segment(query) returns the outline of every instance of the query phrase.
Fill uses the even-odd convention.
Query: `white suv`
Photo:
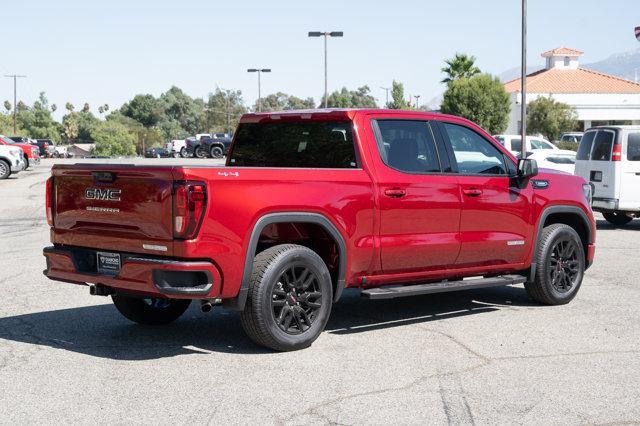
[[[13,173],[17,173],[23,170],[26,165],[22,149],[5,145],[0,145],[0,180],[8,178]]]

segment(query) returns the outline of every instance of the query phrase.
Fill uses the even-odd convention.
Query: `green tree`
[[[132,100],[124,104],[120,109],[120,111],[124,116],[129,117],[139,122],[143,125],[147,127],[155,126],[159,121],[163,119],[164,113],[164,107],[161,101],[150,94],[140,94],[135,96]]]
[[[60,124],[53,119],[52,114],[52,109],[50,108],[48,100],[44,92],[40,92],[38,99],[34,103],[33,107],[29,109],[21,110],[18,115],[17,119],[27,135],[33,138],[48,138],[54,140],[59,140],[60,136]]]
[[[102,121],[92,129],[91,137],[95,144],[93,152],[95,155],[106,156],[133,156],[136,152],[136,137],[128,130],[126,126],[114,120]]]
[[[93,143],[92,134],[93,128],[101,122],[90,111],[86,112],[82,111],[79,112],[71,111],[63,117],[61,130],[63,143]]]
[[[351,91],[344,87],[339,91],[334,91],[328,98],[328,107],[349,108],[377,108],[378,106],[374,97],[370,95],[370,88],[366,85],[356,89],[355,91]]]
[[[232,90],[224,91],[218,88],[215,93],[211,94],[208,99],[206,106],[205,124],[204,128],[208,131],[221,132],[233,131],[236,127],[242,114],[247,112],[242,96],[242,92],[238,90]]]
[[[90,112],[90,105],[87,103],[85,103],[81,111],[81,112],[86,113]]]
[[[269,95],[256,101],[252,109],[257,112],[258,108],[258,102],[260,102],[260,109],[263,111],[277,111],[299,109],[311,109],[315,107],[315,103],[313,98],[302,99],[282,92],[277,92],[277,93]]]
[[[141,123],[129,117],[124,116],[121,112],[114,112],[107,117],[107,121],[110,121],[118,123],[126,127],[129,132],[135,137],[136,143],[135,149],[138,154],[143,154],[146,148],[154,146],[162,146],[165,139],[160,129],[155,127],[151,128],[143,126]]]
[[[410,108],[404,96],[404,87],[402,83],[394,80],[392,83],[392,88],[391,92],[392,98],[391,102],[388,103],[386,107],[390,109],[400,109],[405,110]]]
[[[12,105],[10,101],[6,100],[4,102],[4,107],[7,112],[10,112],[12,108]]]
[[[73,112],[75,108],[73,104],[69,102],[68,101],[65,105],[65,109],[70,112]]]
[[[176,120],[184,130],[191,134],[194,134],[203,129],[205,125],[204,100],[200,99],[193,99],[177,87],[173,86],[166,92],[160,95],[160,100],[163,106],[165,118]]]
[[[558,140],[563,132],[570,131],[574,129],[577,123],[577,115],[570,105],[556,101],[550,97],[540,97],[528,103],[527,112],[527,127],[529,132],[542,134],[550,141]]]
[[[507,128],[510,109],[509,96],[499,79],[488,74],[482,74],[469,78],[461,78],[449,82],[441,107],[441,112],[464,117],[476,123],[492,134],[503,133]]]
[[[474,65],[476,59],[474,56],[470,56],[463,54],[456,53],[454,58],[446,60],[445,61],[446,66],[440,69],[446,76],[441,82],[449,84],[447,83],[463,78],[469,78],[481,73],[480,69]]]

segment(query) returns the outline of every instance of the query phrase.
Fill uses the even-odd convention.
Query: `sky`
[[[441,68],[444,60],[459,52],[474,55],[482,71],[499,74],[520,64],[520,0],[397,0],[385,2],[352,0],[292,1],[216,1],[76,0],[16,1],[2,0],[0,8],[4,31],[0,38],[0,74],[26,74],[18,83],[19,98],[31,104],[42,90],[59,107],[57,115],[62,115],[66,101],[80,107],[87,101],[94,111],[105,102],[115,109],[136,94],[147,93],[158,95],[175,84],[193,97],[205,97],[216,88],[241,90],[246,103],[251,106],[257,97],[257,76],[246,72],[246,68],[271,68],[273,73],[262,75],[262,96],[280,91],[300,97],[320,100],[324,91],[322,39],[307,37],[308,31],[344,31],[344,38],[329,39],[329,90],[369,86],[381,105],[385,100],[385,91],[380,87],[389,87],[394,79],[404,83],[406,95],[421,95],[420,102],[426,103],[443,92]],[[637,49],[640,45],[633,35],[634,26],[640,25],[640,0],[528,0],[528,62],[543,65],[540,53],[555,47],[566,46],[584,51],[583,63],[598,61],[612,54]],[[0,82],[0,102],[13,99],[13,81],[4,77]]]

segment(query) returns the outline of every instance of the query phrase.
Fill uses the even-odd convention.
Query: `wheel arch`
[[[345,286],[346,266],[346,244],[344,238],[335,225],[325,216],[319,213],[301,212],[278,212],[276,213],[269,213],[262,216],[256,221],[252,229],[245,255],[241,285],[237,296],[232,299],[227,299],[223,301],[225,307],[235,310],[243,310],[245,305],[248,293],[250,280],[253,268],[253,261],[258,249],[258,243],[262,233],[265,228],[270,225],[287,223],[302,224],[311,224],[319,226],[330,236],[337,247],[339,255],[336,281],[332,283],[334,287],[334,294],[333,301],[338,301]]]
[[[585,262],[588,251],[588,245],[593,242],[593,230],[587,214],[580,207],[568,205],[554,205],[545,208],[542,212],[538,221],[532,255],[532,258],[529,281],[533,281],[535,277],[536,265],[536,255],[543,230],[546,226],[556,223],[563,223],[573,228],[579,235],[584,248]]]

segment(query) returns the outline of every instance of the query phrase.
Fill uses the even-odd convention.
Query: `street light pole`
[[[385,109],[389,103],[389,92],[391,89],[392,88],[383,87],[379,87],[384,90],[385,90],[386,96],[386,100]]]
[[[334,31],[332,32],[308,32],[308,37],[324,37],[324,108],[328,108],[328,76],[327,53],[327,37],[343,37],[343,32]]]
[[[526,59],[527,49],[527,0],[522,0],[522,30],[521,35],[522,39],[521,52],[521,157],[522,159],[526,158],[526,154],[527,150],[526,145],[526,136],[527,132],[526,127],[527,108],[526,95],[527,57]]]
[[[16,118],[17,116],[17,78],[25,78],[28,76],[24,75],[18,75],[15,74],[11,75],[4,75],[4,77],[11,78],[13,78],[14,90],[14,96],[13,117],[13,128],[14,136],[17,132]]]
[[[257,69],[251,68],[253,69],[249,69],[246,71],[250,73],[254,73],[254,72],[258,74],[258,99],[257,103],[258,107],[258,112],[261,112],[261,73],[265,72],[270,73],[272,69]]]
[[[415,105],[416,109],[419,107],[419,97],[420,99],[421,95],[415,95],[416,103]]]

